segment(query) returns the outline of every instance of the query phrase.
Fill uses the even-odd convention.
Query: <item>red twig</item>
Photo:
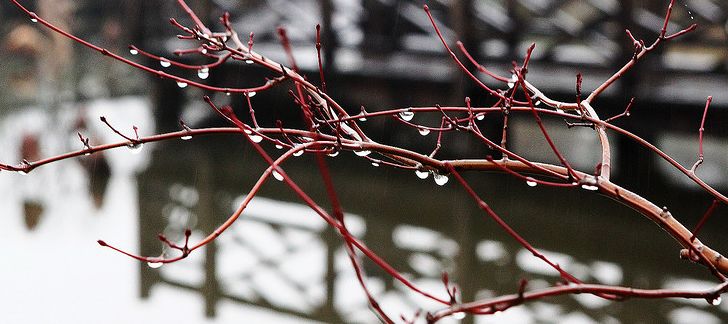
[[[698,158],[690,170],[694,174],[698,167],[702,164],[704,160],[703,143],[704,127],[707,115],[708,110],[712,101],[712,96],[709,96],[706,101],[706,103],[700,125],[699,132],[699,147]]]
[[[693,233],[691,238],[690,239],[691,242],[693,242],[707,220],[711,217],[713,213],[716,208],[720,203],[718,200],[713,200],[712,204],[711,205],[701,218],[692,232]]]

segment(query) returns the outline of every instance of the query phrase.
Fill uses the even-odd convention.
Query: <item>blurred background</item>
[[[268,183],[235,226],[210,245],[181,262],[155,269],[97,246],[97,238],[144,255],[166,254],[157,233],[179,240],[185,228],[192,228],[195,242],[219,225],[233,210],[267,165],[237,136],[209,136],[112,151],[46,166],[27,175],[0,173],[1,306],[1,323],[181,322],[189,323],[270,322],[376,323],[337,236],[281,183]],[[244,113],[243,97],[214,94],[150,76],[73,43],[36,24],[7,1],[0,4],[0,158],[5,163],[33,160],[83,148],[78,131],[94,145],[121,140],[98,120],[102,116],[127,135],[137,126],[141,135],[178,130],[180,118],[192,127],[225,126],[200,99],[205,94]],[[275,31],[277,26],[286,26],[299,66],[318,83],[314,25],[321,23],[328,92],[351,113],[415,106],[461,105],[467,95],[478,105],[492,103],[447,57],[418,1],[390,0],[221,0],[188,2],[216,30],[219,15],[229,10],[235,29],[242,35],[255,32],[255,50],[281,63],[286,61]],[[528,278],[531,290],[556,283],[559,274],[541,264],[483,215],[453,180],[442,187],[404,171],[375,166],[347,151],[328,161],[352,231],[415,283],[440,296],[447,296],[439,278],[444,270],[459,285],[463,300],[514,293],[521,278]],[[433,0],[428,3],[447,40],[461,39],[480,63],[504,76],[532,42],[537,44],[527,78],[552,98],[574,102],[576,73],[584,74],[584,93],[593,90],[631,57],[633,49],[624,29],[651,43],[661,26],[667,1],[473,0]],[[606,198],[587,191],[532,187],[508,175],[465,173],[475,188],[509,224],[563,267],[587,282],[650,288],[705,288],[713,284],[708,271],[678,259],[678,245],[645,217]],[[696,159],[698,130],[706,96],[715,96],[706,123],[705,161],[697,174],[724,193],[728,187],[728,131],[725,126],[728,110],[728,4],[718,0],[678,0],[669,28],[671,33],[697,22],[697,31],[658,48],[600,97],[594,106],[602,118],[621,113],[631,97],[636,97],[631,116],[614,123],[654,143],[687,167]],[[80,37],[159,70],[159,63],[128,52],[129,43],[160,56],[201,64],[203,57],[173,57],[173,50],[196,46],[176,39],[170,16],[191,25],[175,1],[140,1],[41,0],[22,2],[41,16]],[[543,299],[493,316],[444,321],[468,323],[719,323],[728,320],[728,306],[679,299],[608,302],[592,296],[576,295]],[[667,208],[691,229],[713,200],[656,156],[625,138],[613,135],[614,181]],[[372,263],[364,263],[369,283],[388,315],[412,317],[417,309],[436,310],[437,306],[408,291]],[[597,139],[590,128],[568,128],[563,120],[548,119],[545,126],[574,166],[589,173],[598,161]],[[436,143],[436,134],[423,135],[390,119],[370,119],[360,124],[377,141],[429,153]],[[300,114],[283,87],[252,98],[260,125],[300,125]],[[557,164],[528,115],[511,118],[509,147],[528,158]],[[205,82],[226,87],[258,85],[270,74],[254,66],[233,63],[211,70]],[[311,156],[301,156],[284,164],[288,173],[325,207],[327,200]],[[494,152],[459,134],[445,135],[441,157],[481,157]],[[728,251],[726,207],[720,206],[699,237],[718,251]],[[499,139],[502,115],[487,115],[480,128]],[[437,127],[439,117],[421,115],[414,122]],[[167,68],[169,72],[199,81],[198,72]],[[507,87],[480,75],[488,85]]]

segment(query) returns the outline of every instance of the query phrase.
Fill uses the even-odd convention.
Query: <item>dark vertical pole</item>
[[[462,206],[468,206],[467,201],[463,201],[468,197],[459,196],[453,199],[454,204],[451,209],[454,215],[456,238],[460,245],[459,253],[456,259],[457,268],[455,275],[455,279],[461,294],[461,298],[458,302],[475,300],[477,290],[475,273],[477,264],[476,253],[476,237],[473,228],[473,218],[469,209]],[[461,322],[463,324],[474,324],[474,316],[467,315]]]
[[[340,244],[336,234],[332,228],[327,227],[322,234],[327,249],[325,282],[326,288],[326,300],[322,310],[321,311],[321,317],[333,322],[340,320],[335,308],[335,282],[336,278],[335,259],[335,253]]]
[[[212,164],[209,160],[208,154],[201,154],[199,157],[199,177],[197,178],[198,188],[200,196],[198,208],[198,217],[200,221],[201,227],[205,232],[210,232],[214,231],[217,220],[215,215],[225,215],[228,211],[218,210],[214,193],[214,172]],[[216,313],[216,304],[220,296],[219,288],[216,276],[216,241],[213,241],[205,246],[205,258],[204,262],[205,278],[201,293],[203,294],[205,302],[205,313],[207,317],[214,317]]]
[[[334,9],[332,0],[321,0],[321,15],[322,17],[321,28],[322,56],[324,64],[324,72],[328,78],[333,71],[335,74],[335,53],[338,45],[333,31],[332,20]]]
[[[463,0],[461,1],[453,1],[451,5],[450,12],[451,25],[459,40],[464,44],[466,48],[472,49],[471,53],[477,57],[479,52],[474,42],[472,23],[472,0]],[[470,83],[466,81],[461,72],[456,68],[454,68],[455,71],[453,79],[452,103],[461,105],[464,97],[468,96],[468,90]]]

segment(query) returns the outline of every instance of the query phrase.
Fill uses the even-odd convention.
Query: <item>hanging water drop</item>
[[[208,52],[206,48],[203,48],[199,51],[203,54],[207,54],[207,52]]]
[[[134,48],[130,48],[132,49],[129,49],[129,53],[132,55],[138,55],[139,53],[140,52],[136,49]]]
[[[433,178],[436,184],[440,186],[442,186],[446,184],[449,180],[449,179],[446,175],[438,174],[440,173],[435,173],[434,175],[433,173]]]
[[[254,62],[253,60],[249,59],[245,60],[245,63],[248,64],[253,64]]]
[[[197,74],[200,79],[207,79],[209,76],[209,68],[205,67],[198,70]]]
[[[191,135],[188,135],[180,137],[181,140],[186,141],[192,139],[192,136]]]
[[[512,88],[514,87],[516,82],[518,81],[518,78],[514,73],[508,83],[508,88]]]
[[[279,144],[277,144],[276,143],[275,148],[281,150],[279,149],[283,149],[283,146]]]
[[[722,301],[722,299],[719,295],[718,297],[713,299],[710,301],[711,305],[716,306],[720,305]]]
[[[279,181],[283,181],[284,179],[283,175],[278,172],[279,171],[273,170],[272,174],[275,179]]]
[[[534,106],[538,106],[542,103],[541,102],[540,100],[536,100],[534,103]]]
[[[177,86],[180,88],[185,88],[189,85],[185,82],[179,81],[177,81]]]
[[[252,91],[250,92],[246,92],[246,95],[250,98],[251,98],[257,94],[256,92]]]
[[[160,60],[160,64],[161,66],[166,68],[171,66],[171,62],[168,60],[164,58],[163,58],[161,59]]]
[[[371,165],[375,167],[377,167],[381,165],[377,162],[372,162]]]
[[[24,170],[22,170],[18,172],[20,173],[20,174],[24,176],[26,176],[30,173]]]
[[[88,152],[83,155],[85,156],[90,156],[91,154],[92,153]]]
[[[226,91],[225,94],[226,96],[230,96],[231,94],[231,92],[230,91]]]
[[[297,157],[303,155],[304,151],[304,149],[302,149],[295,151],[293,154],[293,156]]]
[[[404,111],[399,114],[400,118],[404,120],[405,121],[410,121],[412,120],[414,116],[414,112],[410,111]]]
[[[527,177],[526,180],[527,180],[526,183],[528,186],[533,187],[537,186],[537,182],[532,178],[531,177]]]
[[[263,139],[263,137],[257,134],[253,134],[249,135],[250,139],[255,143],[260,143]]]
[[[339,155],[339,151],[338,150],[331,153],[327,154],[330,157],[335,157]]]
[[[420,135],[425,136],[429,134],[430,132],[430,130],[425,128],[419,128],[418,131]]]
[[[367,118],[365,117],[360,117],[358,120],[362,122],[368,121],[367,120]]]
[[[368,155],[372,152],[368,150],[358,150],[353,152],[358,156],[363,157]]]
[[[31,12],[29,13],[30,21],[33,23],[37,23],[38,21],[37,14],[33,13],[35,12]]]
[[[485,118],[485,114],[484,113],[480,113],[476,115],[476,119],[480,121],[484,119]]]
[[[586,184],[582,184],[581,187],[586,190],[593,191],[597,191],[599,189],[596,185]]]
[[[466,316],[464,312],[458,312],[453,314],[453,318],[457,320],[461,320],[465,318],[465,316]]]
[[[131,151],[134,154],[138,154],[142,151],[143,145],[143,143],[135,143],[133,144],[129,144],[128,147]]]
[[[155,269],[161,268],[160,267],[164,264],[161,262],[153,262],[149,261],[151,262],[147,262],[147,264],[150,268]]]
[[[421,179],[425,179],[428,178],[429,174],[429,172],[428,171],[416,170],[415,173],[417,177]]]
[[[631,115],[630,112],[626,112],[625,115],[625,116],[629,117]]]

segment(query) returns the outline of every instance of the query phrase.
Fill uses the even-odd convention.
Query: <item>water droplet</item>
[[[143,143],[137,143],[135,144],[129,144],[128,147],[131,151],[134,154],[138,154],[142,151],[143,145]]]
[[[534,103],[534,106],[538,106],[542,103],[541,102],[540,100],[536,100]]]
[[[129,51],[130,54],[133,55],[138,55],[139,53],[139,51],[137,49],[131,48]]]
[[[508,88],[512,88],[514,87],[516,82],[518,81],[518,78],[514,73],[508,83]]]
[[[404,120],[405,121],[410,121],[412,120],[414,116],[414,112],[410,111],[404,111],[399,114],[400,118]]]
[[[249,136],[252,142],[253,141],[255,143],[260,143],[263,139],[263,137],[259,135],[255,134],[252,134]]]
[[[181,140],[186,141],[192,139],[192,136],[191,135],[188,135],[180,137]]]
[[[197,74],[200,79],[207,79],[209,76],[209,68],[206,67],[199,69]]]
[[[253,64],[254,62],[254,61],[249,59],[244,61],[246,62],[244,63],[249,64]]]
[[[433,173],[433,178],[436,184],[442,186],[446,184],[449,180],[449,179],[446,175],[438,174],[440,173],[435,173],[434,175]]]
[[[162,262],[147,262],[147,265],[151,268],[156,269],[160,268],[163,264]]]
[[[177,81],[177,86],[180,88],[184,88],[188,86],[189,85],[185,82],[179,81]]]
[[[83,155],[85,156],[90,156],[91,154],[92,153],[88,152]]]
[[[30,16],[30,20],[32,23],[36,23],[38,22],[37,15],[35,13],[31,13]]]
[[[283,146],[279,144],[277,144],[276,143],[275,148],[281,150],[279,149],[283,149]]]
[[[372,152],[368,150],[360,150],[353,152],[358,156],[363,157],[368,155]]]
[[[231,94],[231,92],[230,91],[226,91],[225,94],[226,96],[230,96]]]
[[[586,184],[582,184],[581,187],[586,190],[593,191],[597,191],[599,189],[596,185]]]
[[[417,177],[421,179],[425,179],[428,178],[429,174],[429,172],[428,171],[416,170],[415,173]]]
[[[252,91],[250,92],[246,92],[246,95],[250,98],[251,98],[257,94],[257,93]]]
[[[710,301],[711,305],[716,306],[720,305],[722,301],[722,299],[719,295],[717,298],[713,299]]]
[[[367,120],[367,118],[365,117],[360,117],[358,120],[362,122],[368,121]]]
[[[537,183],[534,178],[528,177],[526,179],[526,184],[531,187],[533,187],[537,186]]]
[[[457,320],[461,320],[465,318],[465,316],[466,316],[464,312],[458,312],[453,314],[453,318]]]
[[[625,113],[625,116],[629,117],[631,115],[630,112],[626,112],[628,113]]]
[[[249,135],[253,134],[252,133],[252,131],[248,129],[244,129],[244,132]]]
[[[161,66],[166,68],[171,66],[171,62],[168,60],[163,58],[161,59],[160,60],[160,64]]]
[[[339,151],[338,150],[331,153],[327,154],[330,157],[335,157],[339,155]]]
[[[377,167],[381,165],[377,162],[372,162],[371,165],[375,167]]]
[[[26,176],[30,173],[29,172],[22,170],[18,172],[20,173],[20,174],[24,176]]]
[[[419,128],[418,130],[420,134],[420,135],[425,136],[429,134],[430,132],[430,130],[425,128]]]
[[[294,152],[293,155],[293,156],[297,157],[303,155],[304,151],[305,150],[301,149],[299,150]]]
[[[476,115],[476,119],[480,121],[484,119],[485,118],[485,114],[484,113],[480,113]]]
[[[273,170],[272,174],[275,179],[279,181],[283,181],[284,180],[283,175],[278,172],[279,171]]]
[[[199,51],[203,54],[207,54],[207,52],[208,52],[206,48],[203,48]]]

